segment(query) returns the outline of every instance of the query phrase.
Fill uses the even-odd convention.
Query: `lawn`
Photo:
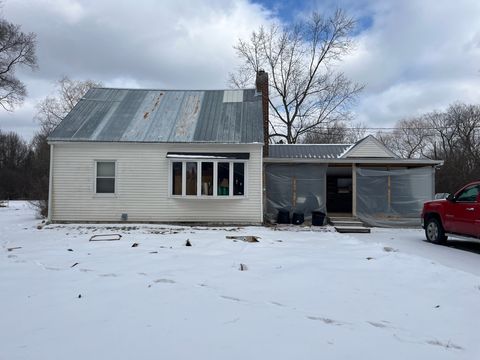
[[[424,243],[421,229],[373,229],[371,234],[348,235],[335,233],[332,229],[243,227],[215,228],[156,225],[49,225],[39,229],[33,210],[25,202],[10,202],[9,207],[0,209],[0,360],[32,359],[372,359],[480,359],[479,329],[480,319],[480,254]],[[121,241],[88,242],[93,234],[121,233]],[[260,237],[256,244],[226,237],[252,235]]]

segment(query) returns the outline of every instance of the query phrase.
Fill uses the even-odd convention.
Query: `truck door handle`
[[[466,211],[474,211],[474,208],[466,208]]]

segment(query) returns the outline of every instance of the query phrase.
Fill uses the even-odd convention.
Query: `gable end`
[[[365,138],[361,140],[354,145],[344,154],[343,154],[342,158],[398,158],[398,156],[389,149],[373,136],[371,134]]]

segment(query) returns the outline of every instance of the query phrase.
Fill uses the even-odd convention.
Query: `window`
[[[213,190],[214,168],[214,163],[212,162],[201,162],[201,183],[202,189],[201,194],[209,196],[213,195]]]
[[[245,174],[244,163],[234,163],[234,171],[233,186],[234,186],[233,190],[233,194],[236,195],[244,195],[244,180]]]
[[[176,196],[199,197],[220,197],[245,196],[245,181],[246,175],[245,170],[245,163],[241,161],[213,161],[209,160],[201,161],[183,160],[185,161],[171,161],[171,195]]]
[[[475,202],[479,193],[479,191],[478,186],[471,186],[460,193],[456,199],[457,201],[462,202]]]
[[[96,193],[111,193],[111,194],[115,193],[115,161],[96,161]]]
[[[195,162],[186,162],[186,195],[197,195],[197,163]]]
[[[348,194],[352,192],[352,178],[337,178],[337,193],[340,194]]]
[[[222,163],[218,163],[217,178],[217,193],[220,197],[221,196],[229,195],[230,183],[230,163],[220,162]]]
[[[172,165],[172,195],[182,195],[182,162],[173,162]]]

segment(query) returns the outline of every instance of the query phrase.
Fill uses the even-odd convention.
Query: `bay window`
[[[246,170],[244,161],[233,161],[219,160],[215,161],[207,160],[196,161],[190,160],[176,160],[170,162],[171,177],[170,194],[173,196],[196,197],[240,197],[245,196],[245,186]]]

